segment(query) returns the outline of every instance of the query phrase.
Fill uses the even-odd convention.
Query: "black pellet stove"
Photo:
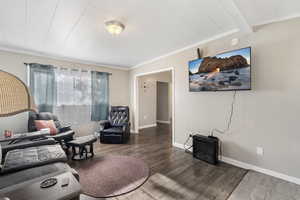
[[[198,134],[193,136],[193,156],[196,158],[209,163],[215,165],[218,163],[219,149],[219,140],[217,137],[211,136],[203,136]]]

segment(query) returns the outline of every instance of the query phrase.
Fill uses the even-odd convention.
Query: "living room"
[[[40,1],[26,0],[2,0],[0,10],[0,143],[1,147],[0,188],[0,198],[8,200],[43,199],[163,199],[280,200],[300,199],[300,164],[296,159],[300,152],[297,119],[299,111],[299,63],[297,57],[300,45],[300,3],[294,0],[282,1],[193,0],[188,2],[180,1],[119,1],[75,0]],[[167,101],[161,106],[160,97]],[[157,113],[163,113],[164,117],[159,117]],[[159,88],[164,85],[165,90]]]

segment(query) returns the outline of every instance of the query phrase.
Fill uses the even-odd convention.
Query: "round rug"
[[[143,161],[134,157],[126,156],[107,155],[96,159],[90,160],[87,162],[82,162],[79,168],[75,169],[79,172],[81,186],[84,194],[94,197],[99,198],[105,198],[118,196],[132,191],[136,189],[145,183],[150,175],[150,171],[148,165]]]

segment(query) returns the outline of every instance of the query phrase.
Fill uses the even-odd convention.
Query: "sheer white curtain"
[[[55,73],[57,84],[57,103],[54,108],[54,112],[63,123],[70,124],[74,127],[78,127],[84,124],[91,122],[91,72],[89,71],[57,67],[55,69]]]

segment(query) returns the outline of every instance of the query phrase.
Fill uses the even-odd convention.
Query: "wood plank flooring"
[[[263,174],[256,172],[250,171],[244,178],[237,188],[232,194],[228,200],[300,200],[300,186],[280,179]]]
[[[143,129],[139,135],[133,134],[129,143],[120,145],[112,144],[101,144],[98,142],[95,146],[96,159],[102,155],[113,154],[134,156],[143,160],[148,163],[151,169],[151,176],[147,182],[140,188],[128,194],[110,199],[117,200],[154,200],[163,199],[167,200],[172,199],[184,199],[191,200],[195,199],[208,200],[226,200],[242,179],[247,172],[246,170],[223,163],[221,163],[217,166],[213,166],[193,158],[191,155],[178,148],[173,148],[171,142],[171,132],[168,125],[160,125],[156,128]],[[70,165],[75,168],[80,166],[81,161],[70,161]],[[80,200],[91,200],[95,199],[82,194]],[[91,159],[83,162],[94,162]]]

